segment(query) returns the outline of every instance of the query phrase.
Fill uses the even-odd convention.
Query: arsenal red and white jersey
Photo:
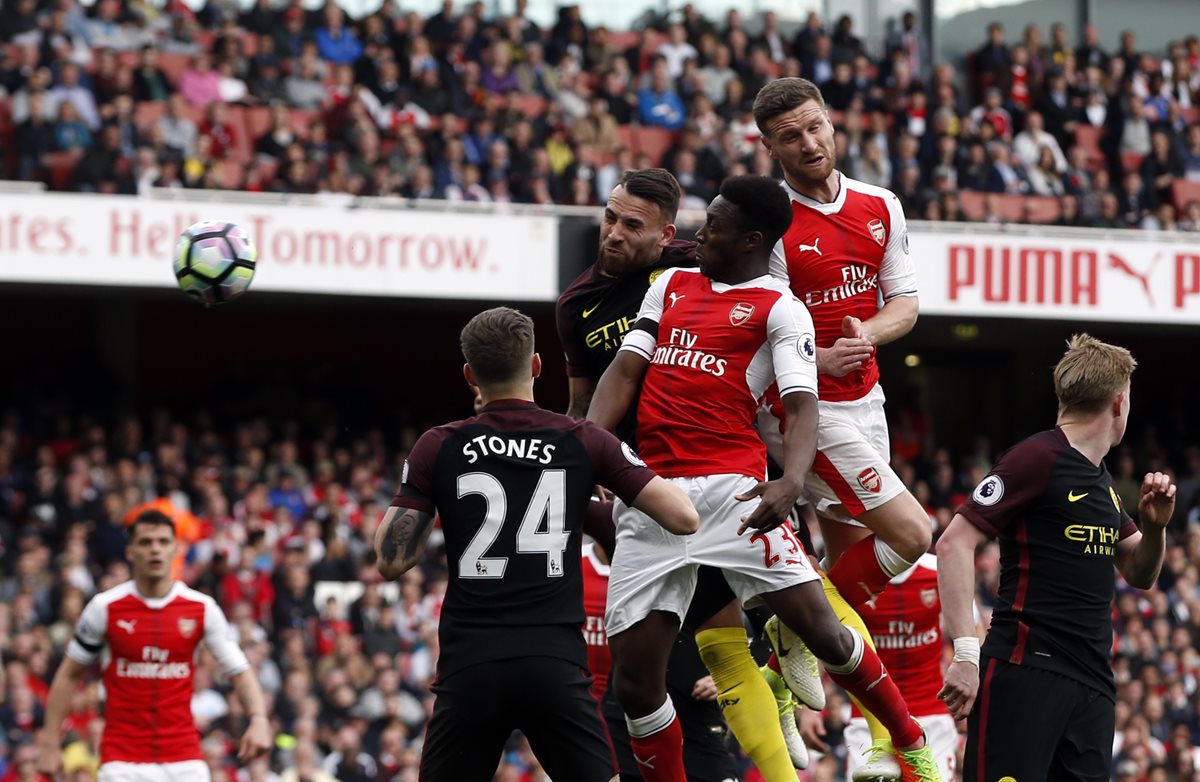
[[[937,558],[931,554],[924,554],[912,569],[895,578],[879,597],[857,609],[871,634],[879,656],[908,704],[912,714],[917,717],[949,713],[944,703],[936,697],[943,684],[942,660],[943,638],[940,621],[941,609],[937,580]]]
[[[651,362],[643,382],[638,412],[637,442],[641,458],[663,477],[694,477],[721,474],[740,474],[762,480],[766,474],[766,450],[753,425],[760,400],[767,388],[777,381],[781,397],[800,391],[816,395],[815,345],[812,321],[807,311],[778,280],[766,275],[737,285],[717,283],[695,270],[674,268],[663,273],[649,288],[634,328],[627,335],[620,350],[631,350]]]
[[[222,673],[229,677],[250,668],[221,609],[212,598],[175,581],[166,597],[151,599],[139,594],[132,580],[94,596],[82,613],[66,654],[84,666],[100,660],[106,697],[104,730],[100,748],[100,762],[165,763],[204,759],[192,714],[193,667],[198,647],[202,641],[215,658]]]
[[[594,679],[590,691],[597,701],[601,700],[606,689],[611,669],[612,661],[604,626],[604,622],[610,566],[601,562],[594,551],[594,544],[586,544],[582,550],[583,597],[585,616],[583,632],[587,648],[588,667]]]
[[[772,253],[771,274],[787,283],[795,296],[808,308],[815,325],[817,346],[827,349],[843,336],[842,321],[848,315],[865,321],[876,314],[884,301],[900,296],[917,296],[916,274],[910,257],[906,222],[898,198],[888,190],[841,176],[841,187],[833,203],[819,203],[783,184],[791,199],[793,211],[792,225]],[[822,374],[819,387],[821,401],[850,401],[862,398],[878,383],[879,371],[874,356],[859,369],[839,378]]]

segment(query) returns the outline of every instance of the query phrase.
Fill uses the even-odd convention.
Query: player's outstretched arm
[[[796,391],[781,397],[786,416],[784,435],[784,471],[781,477],[772,481],[758,483],[753,489],[735,498],[742,502],[761,496],[761,501],[751,514],[743,519],[738,531],[739,535],[750,529],[770,530],[786,522],[803,488],[805,477],[811,467],[816,451],[817,428],[819,417],[816,395],[803,391]]]
[[[1165,530],[1174,512],[1176,489],[1169,476],[1162,473],[1148,473],[1144,478],[1140,493],[1139,508],[1139,518],[1141,530],[1118,542],[1115,563],[1118,570],[1129,584],[1140,589],[1150,589],[1155,583],[1161,570],[1165,547]]]
[[[627,413],[635,398],[642,379],[650,362],[641,355],[631,350],[620,350],[598,383],[586,418],[604,429],[611,431],[617,426]]]
[[[944,685],[938,696],[946,705],[956,720],[966,718],[973,707],[979,684],[979,643],[973,612],[975,588],[975,550],[989,538],[960,514],[955,516],[937,543],[938,571],[938,585],[945,631],[954,641],[955,655],[946,673]]]
[[[238,760],[244,764],[266,753],[271,749],[273,742],[269,720],[267,716],[265,701],[259,682],[253,669],[247,669],[231,677],[231,682],[249,718],[249,723],[239,745]]]
[[[638,494],[632,505],[638,510],[648,515],[669,532],[679,535],[690,535],[697,531],[699,523],[698,513],[686,493],[677,486],[656,475]]]
[[[72,695],[88,667],[65,655],[54,677],[47,699],[44,723],[39,741],[38,764],[40,772],[52,779],[56,779],[62,760],[61,737],[62,725],[68,713]]]
[[[424,554],[434,519],[433,515],[415,509],[390,506],[386,512],[376,532],[375,547],[378,571],[388,580],[394,580],[417,564]]]

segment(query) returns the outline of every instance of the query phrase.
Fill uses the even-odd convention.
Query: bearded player
[[[816,456],[804,492],[816,511],[826,549],[827,593],[840,619],[861,627],[852,611],[884,590],[890,580],[914,565],[932,542],[928,516],[890,467],[890,449],[875,348],[902,337],[912,329],[918,314],[916,277],[909,254],[906,223],[898,198],[888,190],[853,180],[837,171],[833,128],[820,91],[810,80],[784,77],[765,86],[754,100],[754,117],[769,155],[780,163],[793,214],[791,226],[772,252],[771,274],[787,282],[793,294],[807,306],[814,320],[819,378],[820,418]],[[775,416],[760,415],[760,428],[773,457],[779,457],[782,442],[780,404],[773,403]],[[767,632],[776,646],[802,646],[783,626],[770,625]],[[784,678],[793,683],[787,655],[780,654]],[[871,729],[882,747],[887,738],[875,722]],[[883,778],[897,778],[898,768]]]
[[[100,660],[106,694],[105,725],[100,746],[99,782],[205,782],[211,778],[191,712],[196,648],[202,643],[214,657],[221,673],[230,678],[250,720],[240,744],[238,758],[244,763],[268,751],[273,743],[261,688],[222,611],[211,597],[195,591],[170,576],[177,545],[173,520],[156,510],[139,513],[128,528],[129,543],[126,552],[134,578],[93,597],[85,608],[50,689],[39,755],[42,771],[53,779],[61,763],[60,734],[76,685],[90,666]]]

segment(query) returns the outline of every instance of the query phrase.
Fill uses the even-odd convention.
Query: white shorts
[[[956,779],[957,759],[961,738],[954,720],[949,714],[938,714],[916,718],[924,729],[943,782],[951,782]],[[853,772],[863,765],[863,755],[872,742],[866,720],[861,717],[854,717],[848,724],[844,733],[847,750],[847,770],[846,779],[851,781]]]
[[[817,453],[805,483],[804,498],[823,517],[860,526],[854,519],[866,511],[876,509],[907,489],[890,466],[890,439],[884,409],[885,396],[878,383],[865,397],[849,402],[818,402],[819,415]],[[759,410],[758,427],[771,457],[779,465],[783,464],[783,439],[778,416],[781,412],[777,402],[773,405],[765,403]]]
[[[610,570],[605,625],[610,637],[627,629],[656,609],[673,613],[683,620],[695,590],[698,566],[706,565],[722,569],[731,589],[743,605],[753,604],[760,595],[819,579],[798,540],[786,524],[764,534],[751,530],[740,536],[736,533],[743,519],[757,507],[759,501],[739,502],[733,497],[753,487],[758,481],[747,476],[726,474],[694,478],[669,479],[686,492],[700,515],[699,531],[689,536],[678,536],[665,531],[647,515],[618,501],[614,513],[617,520],[616,544]]]
[[[169,763],[134,763],[113,761],[102,764],[99,769],[98,782],[210,782],[211,776],[207,763],[201,759]]]

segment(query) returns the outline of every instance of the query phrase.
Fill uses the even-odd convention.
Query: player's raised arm
[[[955,719],[963,719],[970,713],[978,689],[980,645],[974,616],[975,572],[975,550],[989,539],[987,535],[961,515],[956,515],[937,543],[938,569],[938,582],[945,632],[954,642],[955,656],[945,675],[945,683],[938,696],[946,705]]]
[[[1147,473],[1140,491],[1139,511],[1140,531],[1123,536],[1116,546],[1115,563],[1118,570],[1129,584],[1141,589],[1150,589],[1155,583],[1161,570],[1165,547],[1165,530],[1174,512],[1176,488],[1168,475],[1161,473]]]
[[[597,385],[586,418],[611,432],[624,417],[636,398],[641,381],[653,357],[658,341],[658,328],[662,315],[667,284],[675,270],[669,270],[657,278],[648,290],[634,326],[625,337],[622,346]]]
[[[376,531],[375,546],[378,570],[385,579],[392,580],[396,579],[416,565],[424,555],[434,518],[433,514],[410,508],[393,506],[389,507]]]
[[[621,350],[605,372],[596,388],[595,394],[590,397],[587,419],[610,431],[622,420],[635,400],[641,381],[649,364],[648,360],[638,353]]]

